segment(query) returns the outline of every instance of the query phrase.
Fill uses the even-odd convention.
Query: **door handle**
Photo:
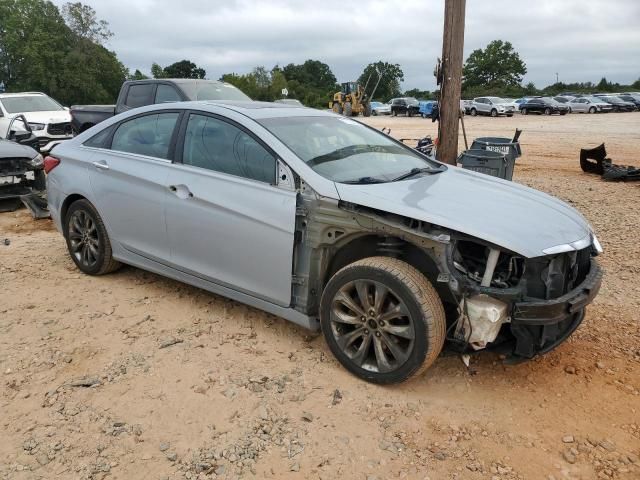
[[[193,194],[186,185],[169,185],[169,190],[176,195],[179,199],[193,198]]]
[[[93,163],[94,167],[95,167],[98,169],[104,170],[108,170],[109,168],[108,164],[103,160],[98,161],[94,162]]]

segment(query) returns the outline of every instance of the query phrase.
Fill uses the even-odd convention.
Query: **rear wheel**
[[[69,207],[64,223],[64,233],[69,253],[76,266],[84,273],[92,275],[101,275],[115,271],[121,266],[120,262],[113,259],[111,244],[104,224],[99,214],[89,201],[83,199],[75,202]]]
[[[330,279],[322,295],[320,316],[323,333],[330,348],[342,365],[353,374],[367,381],[383,384],[398,383],[422,372],[432,364],[442,349],[445,337],[446,321],[443,307],[438,295],[431,283],[414,267],[398,259],[385,257],[372,257],[358,261],[343,268]]]
[[[526,108],[522,108],[521,110],[521,114],[526,115],[528,114],[528,112]]]
[[[594,107],[590,107],[589,109],[589,113],[593,114],[596,113],[596,108]]]
[[[397,110],[392,110],[391,113],[392,116],[397,116]]]
[[[351,117],[352,115],[352,106],[351,102],[345,102],[343,112],[344,116]]]
[[[474,108],[473,107],[470,111],[471,116],[477,116],[477,110]]]

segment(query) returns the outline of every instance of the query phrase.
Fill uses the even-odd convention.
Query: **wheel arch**
[[[66,219],[67,213],[71,205],[75,202],[79,200],[86,200],[90,202],[86,197],[80,194],[71,194],[66,197],[63,202],[60,209],[60,223],[64,226],[64,223]],[[64,227],[63,228],[63,232],[65,231]]]
[[[438,277],[442,272],[437,262],[428,250],[398,236],[388,236],[376,234],[366,234],[345,239],[333,252],[327,259],[326,266],[322,278],[322,287],[323,291],[332,276],[345,266],[368,257],[383,256],[397,258],[411,265],[426,277],[437,291],[448,315],[449,313],[447,305],[457,305],[455,298],[449,289],[447,283],[438,282]]]

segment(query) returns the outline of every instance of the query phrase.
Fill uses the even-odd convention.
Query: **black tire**
[[[91,275],[103,275],[114,271],[121,267],[121,263],[113,259],[111,244],[104,223],[94,206],[86,199],[75,201],[68,209],[63,225],[65,238],[70,256],[78,268],[84,273]]]
[[[334,102],[332,107],[332,111],[337,114],[340,115],[342,115],[343,111],[343,109],[339,102]]]
[[[520,111],[522,115],[527,115],[528,113],[527,109],[526,108],[522,108]]]
[[[492,109],[490,113],[490,116],[493,117],[497,117],[498,115],[498,113],[496,109]]]
[[[391,115],[395,117],[396,115],[397,117],[397,110],[392,110],[391,113]]]
[[[343,112],[344,116],[351,117],[353,112],[352,111],[352,106],[351,102],[345,102],[343,108]]]
[[[368,104],[364,106],[363,115],[366,117],[370,117],[372,114],[372,109],[370,104]]]
[[[470,113],[470,115],[474,117],[477,116],[477,110],[475,108],[471,108]]]
[[[414,267],[398,259],[386,257],[370,257],[353,263],[341,269],[329,280],[322,295],[320,313],[322,330],[329,347],[340,363],[349,371],[360,378],[373,383],[382,384],[399,383],[426,370],[435,360],[441,351],[445,340],[446,320],[441,300],[431,283]]]
[[[551,109],[549,108],[545,108],[544,113],[546,115],[551,115],[552,113]]]
[[[590,107],[588,111],[588,112],[592,114],[596,113],[596,107]]]
[[[505,115],[508,117],[513,117],[513,113],[509,113]]]
[[[563,116],[567,114],[567,112],[562,111],[564,112],[559,112],[560,115]]]

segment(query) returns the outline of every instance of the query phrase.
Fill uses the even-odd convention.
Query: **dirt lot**
[[[525,129],[521,139],[524,155],[517,163],[515,180],[558,196],[577,207],[593,224],[606,251],[600,259],[607,271],[603,287],[581,328],[564,345],[544,357],[518,366],[504,366],[495,354],[485,353],[473,358],[469,371],[456,356],[442,356],[424,376],[404,385],[385,388],[366,384],[349,375],[332,357],[323,339],[274,317],[214,295],[130,267],[100,279],[79,274],[69,258],[62,238],[48,221],[33,221],[25,211],[0,214],[0,242],[6,237],[11,243],[0,247],[0,479],[74,478],[161,479],[195,478],[446,479],[640,479],[640,237],[640,184],[615,184],[581,173],[577,160],[579,148],[605,141],[611,157],[619,163],[640,165],[640,113],[556,117],[466,118],[468,137],[489,135],[510,136],[516,126]],[[435,132],[435,124],[421,118],[369,118],[371,125],[391,127],[394,137],[412,137]]]

